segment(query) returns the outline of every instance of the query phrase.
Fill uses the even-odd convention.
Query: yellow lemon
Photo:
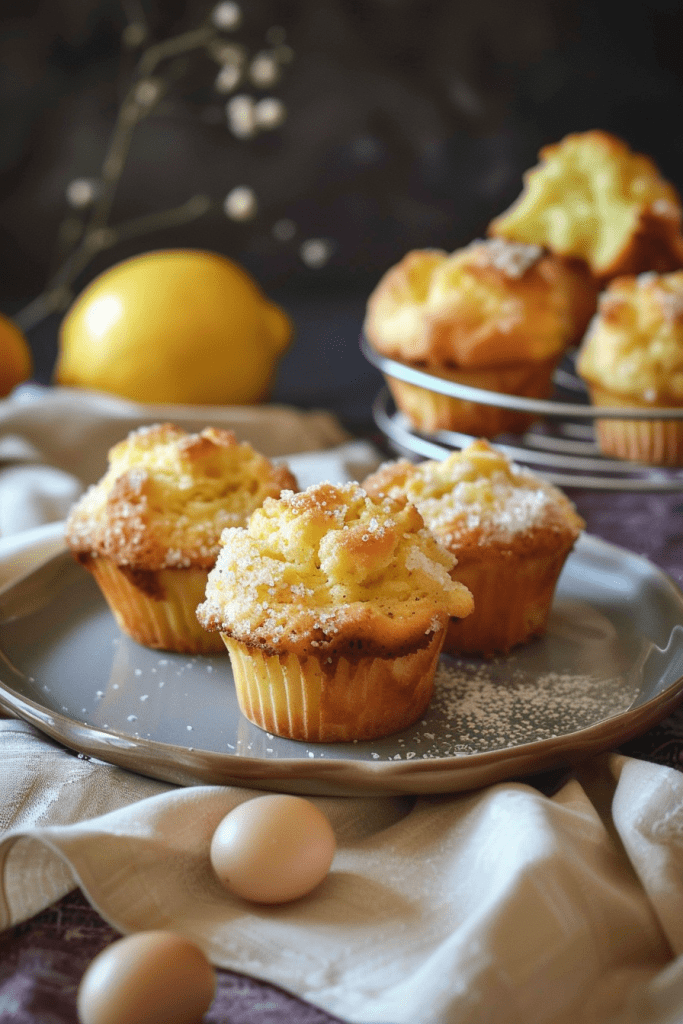
[[[292,324],[282,308],[268,300],[252,277],[241,267],[222,255],[198,250],[177,249],[151,252],[125,260],[102,273],[84,289],[64,316],[60,331],[55,380],[62,385],[101,390],[143,403],[221,404],[254,404],[268,399],[277,362],[291,340]]]
[[[33,361],[31,352],[28,342],[17,326],[7,317],[0,313],[0,398],[8,395],[13,388],[30,377],[33,369]]]

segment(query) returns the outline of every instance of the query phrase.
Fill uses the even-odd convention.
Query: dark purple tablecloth
[[[90,906],[80,892],[76,890],[30,921],[0,936],[0,1021],[4,1024],[62,1024],[74,1024],[77,1020],[75,1005],[77,988],[81,977],[93,956],[118,936]],[[277,988],[228,971],[220,970],[217,974],[217,992],[212,1006],[205,1018],[207,1024],[264,1024],[324,1024],[339,1020]]]
[[[76,1021],[75,996],[80,977],[91,958],[116,935],[77,890],[32,920],[0,936],[0,1024],[35,1024],[48,1021],[52,1024],[71,1024]],[[683,493],[641,495],[584,491],[568,492],[586,520],[588,532],[649,558],[683,588]],[[206,1020],[212,1024],[327,1024],[336,1019],[280,990],[247,977],[223,970],[219,971],[217,996]],[[666,720],[621,748],[629,755],[683,768],[683,706]]]
[[[683,589],[683,487],[680,491],[667,493],[661,492],[639,494],[565,489],[586,521],[588,532],[648,558],[667,573],[679,587]]]

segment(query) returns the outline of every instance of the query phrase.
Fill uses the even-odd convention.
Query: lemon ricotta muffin
[[[507,653],[515,646],[545,632],[556,584],[563,565],[585,524],[564,494],[536,475],[511,463],[504,455],[481,438],[443,460],[428,460],[416,465],[403,458],[386,464],[365,480],[363,485],[374,498],[403,496],[416,505],[431,532],[458,559],[451,576],[465,584],[474,597],[475,609],[468,618],[451,622],[443,650],[449,653],[490,656]]]
[[[278,499],[268,499],[251,516],[247,526],[225,529],[216,565],[209,575],[205,600],[196,611],[204,628],[219,631],[229,651],[241,710],[249,721],[274,734],[300,740],[331,742],[377,738],[408,727],[424,712],[433,691],[435,671],[449,619],[470,614],[473,600],[465,586],[450,577],[455,560],[426,529],[418,510],[403,498],[372,500],[358,484],[317,484],[299,493],[283,492]]]
[[[274,465],[246,443],[238,443],[233,432],[209,427],[196,434],[167,423],[135,430],[110,450],[108,470],[100,481],[88,489],[70,513],[66,525],[66,542],[78,561],[93,574],[122,631],[147,647],[192,653],[217,653],[225,650],[218,637],[202,630],[196,618],[196,607],[203,598],[209,569],[215,564],[222,529],[244,523],[252,511],[267,497],[298,486],[288,468]]]
[[[605,454],[652,464],[668,466],[683,466],[683,419],[656,419],[656,409],[660,407],[679,408],[683,415],[683,270],[666,274],[647,273],[614,279],[600,297],[598,312],[589,329],[577,356],[577,371],[586,382],[592,402],[598,406],[615,408],[626,407],[651,409],[654,419],[597,419],[595,425],[598,443]]]
[[[602,282],[614,276],[651,270],[666,272],[683,266],[682,211],[680,197],[672,184],[663,178],[655,163],[647,156],[632,151],[624,141],[600,129],[569,134],[557,143],[543,147],[539,153],[539,163],[524,173],[524,186],[520,195],[510,208],[490,223],[489,234],[510,240],[540,245],[556,254],[582,260]]]
[[[553,370],[567,347],[581,336],[595,308],[597,289],[585,269],[556,258],[536,246],[492,239],[476,241],[450,254],[440,250],[413,250],[383,276],[368,300],[364,328],[368,343],[379,353],[442,378],[472,387],[535,398],[547,398],[551,392]],[[388,376],[387,381],[397,406],[417,428],[430,432],[441,429],[456,430],[478,436],[493,437],[504,431],[521,432],[534,420],[529,414],[448,396]]]

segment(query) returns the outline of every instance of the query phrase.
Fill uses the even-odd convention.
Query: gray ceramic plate
[[[546,637],[493,662],[442,657],[429,714],[413,728],[379,741],[317,745],[277,738],[246,722],[238,709],[227,655],[209,658],[160,653],[143,648],[120,634],[91,577],[64,554],[26,584],[12,584],[0,597],[0,705],[76,751],[166,781],[183,784],[218,783],[314,794],[455,792],[566,765],[632,738],[669,714],[683,692],[683,594],[650,562],[589,536],[583,536],[560,577]]]

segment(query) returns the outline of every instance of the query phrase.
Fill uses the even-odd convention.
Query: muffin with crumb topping
[[[613,280],[601,295],[598,310],[583,341],[577,357],[576,370],[586,383],[592,403],[596,406],[613,409],[631,408],[649,410],[650,418],[596,418],[595,425],[597,441],[604,454],[654,465],[675,467],[683,466],[683,270],[665,274],[649,273],[624,276]],[[680,418],[657,418],[657,409],[670,408],[680,411]]]
[[[668,272],[683,266],[682,206],[680,197],[675,187],[663,177],[653,160],[644,154],[633,152],[623,140],[605,131],[596,129],[568,134],[558,142],[541,148],[538,164],[525,172],[523,190],[511,207],[491,222],[488,234],[507,240],[539,245],[557,255],[582,262],[597,280],[603,283],[615,276],[646,271]]]
[[[374,498],[403,496],[416,505],[430,531],[458,559],[451,576],[466,585],[476,602],[473,613],[465,619],[451,621],[443,650],[452,654],[473,654],[488,657],[509,652],[513,647],[545,633],[556,584],[565,561],[585,524],[563,492],[529,471],[516,466],[490,444],[481,439],[441,461],[429,460],[416,465],[403,458],[383,465],[362,484]]]
[[[471,614],[473,604],[469,590],[450,576],[455,560],[427,529],[417,509],[403,498],[374,500],[356,483],[337,485],[321,483],[299,493],[285,492],[277,499],[267,499],[245,526],[225,529],[217,561],[209,576],[205,599],[196,612],[203,627],[220,633],[229,652],[241,711],[252,723],[279,736],[315,742],[351,741],[381,737],[410,726],[425,710],[433,693],[434,675],[449,621]]]
[[[478,240],[449,254],[436,249],[411,251],[384,275],[368,299],[364,328],[367,341],[377,353],[442,379],[473,388],[543,400],[551,395],[553,371],[569,345],[580,338],[595,308],[597,289],[586,269],[549,254],[540,247],[497,239]],[[530,413],[440,393],[387,374],[387,383],[397,406],[416,428],[429,432],[445,429],[491,438],[503,432],[523,432],[535,418]]]
[[[66,541],[74,556],[95,578],[121,630],[141,644],[152,648],[191,653],[211,654],[225,651],[220,639],[200,628],[195,610],[203,598],[209,569],[215,564],[221,533],[226,527],[242,525],[265,498],[298,486],[294,477],[285,466],[276,466],[229,431],[209,427],[198,433],[189,433],[171,423],[136,429],[110,450],[108,470],[99,482],[88,489],[72,509],[66,523]]]

